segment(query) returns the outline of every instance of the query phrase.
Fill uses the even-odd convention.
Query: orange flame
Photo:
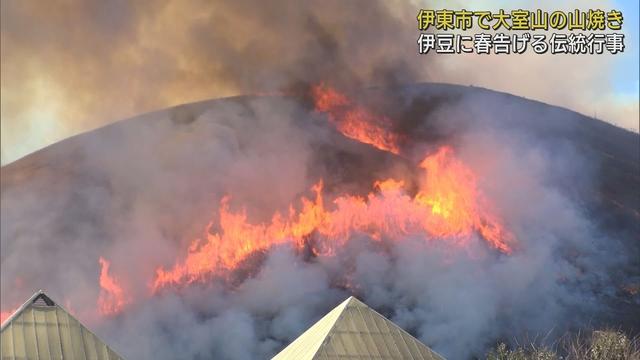
[[[13,310],[5,311],[0,311],[0,324],[4,324],[4,323],[14,312],[18,310],[19,306],[12,309]]]
[[[404,235],[422,234],[427,241],[444,241],[459,247],[466,246],[474,232],[480,234],[490,246],[505,254],[510,254],[513,248],[514,238],[491,213],[489,207],[477,189],[476,179],[472,171],[456,158],[450,148],[442,147],[435,153],[426,157],[420,164],[423,173],[420,189],[415,197],[408,196],[403,181],[392,179],[375,182],[373,191],[365,198],[348,195],[339,196],[333,202],[332,210],[326,209],[323,198],[321,181],[311,189],[315,192],[314,200],[302,196],[299,212],[290,206],[289,214],[285,216],[276,212],[269,223],[252,224],[247,221],[246,211],[233,212],[229,210],[229,196],[222,199],[220,208],[218,232],[214,232],[214,222],[210,223],[204,238],[193,240],[185,259],[169,269],[158,268],[152,288],[156,291],[168,285],[182,285],[203,280],[212,275],[223,275],[227,271],[234,268],[249,255],[257,251],[262,251],[279,244],[288,243],[299,249],[303,248],[306,237],[313,235],[316,241],[313,250],[317,256],[327,256],[333,254],[355,233],[367,234],[377,241],[400,241]]]
[[[389,118],[377,115],[371,112],[362,106],[355,104],[343,94],[338,92],[336,89],[320,84],[312,88],[311,92],[314,102],[314,106],[316,111],[327,113],[330,121],[334,124],[341,133],[350,138],[373,146],[381,150],[387,151],[396,154],[400,154],[399,141],[399,136],[390,131],[391,122]]]
[[[98,307],[101,314],[106,315],[114,315],[120,313],[129,301],[123,289],[117,280],[109,274],[110,262],[101,257],[100,256],[99,261],[101,268],[99,282],[101,288],[98,300]]]
[[[412,197],[403,181],[395,179],[384,179],[374,182],[372,191],[365,197],[346,194],[338,196],[326,207],[324,198],[322,180],[312,187],[313,197],[301,197],[299,202],[290,205],[287,215],[276,211],[269,222],[254,224],[249,222],[246,210],[234,211],[230,209],[230,196],[225,196],[220,202],[218,218],[209,223],[203,236],[192,241],[184,257],[168,268],[158,267],[151,285],[152,292],[171,286],[181,286],[203,281],[215,276],[224,277],[252,255],[281,244],[289,244],[299,251],[308,247],[317,256],[333,256],[355,234],[364,234],[379,242],[399,242],[411,235],[418,235],[426,241],[444,243],[450,248],[471,251],[470,243],[476,234],[491,248],[510,255],[517,244],[514,237],[495,215],[489,203],[478,188],[477,179],[473,171],[457,158],[451,148],[444,146],[418,163],[421,176],[417,193]],[[312,89],[316,110],[327,113],[329,119],[345,136],[395,154],[400,154],[399,136],[390,131],[390,119],[370,112],[330,87],[319,85]],[[103,315],[119,314],[130,301],[119,282],[109,274],[110,263],[101,257],[100,292],[98,307]]]
[[[511,253],[513,239],[511,234],[507,232],[489,210],[487,202],[477,188],[477,181],[473,172],[459,160],[453,156],[452,148],[442,146],[435,154],[426,158],[420,163],[420,167],[425,170],[426,174],[425,178],[426,188],[421,190],[416,197],[417,202],[430,208],[431,213],[439,215],[430,217],[428,227],[430,233],[439,236],[449,236],[454,234],[461,238],[468,238],[474,230],[480,233],[485,240],[493,247],[507,254]]]

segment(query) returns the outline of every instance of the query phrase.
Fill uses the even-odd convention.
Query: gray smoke
[[[426,60],[416,55],[415,7],[404,1],[341,1],[335,0],[295,2],[279,0],[267,3],[253,0],[230,1],[174,0],[144,1],[95,1],[51,1],[44,4],[17,2],[2,2],[2,88],[7,90],[2,99],[2,163],[5,164],[46,144],[127,117],[184,103],[230,95],[263,93],[295,89],[310,82],[327,81],[345,87],[425,80]]]
[[[597,167],[569,141],[537,136],[535,130],[519,128],[538,115],[541,105],[478,90],[462,90],[454,96],[444,86],[398,88],[392,93],[407,102],[397,107],[414,117],[406,121],[414,137],[409,153],[419,154],[445,140],[454,145],[459,156],[478,173],[481,188],[521,245],[512,256],[498,255],[476,235],[467,249],[454,252],[441,241],[415,236],[381,245],[365,236],[356,236],[334,257],[307,258],[285,245],[270,249],[232,283],[220,279],[150,295],[149,284],[158,266],[168,267],[184,257],[191,239],[202,236],[210,219],[216,219],[219,199],[232,193],[232,209],[246,208],[250,222],[268,221],[275,210],[284,212],[320,178],[342,186],[327,187],[327,200],[347,189],[370,189],[373,180],[406,172],[405,162],[336,134],[322,114],[311,112],[292,98],[272,97],[223,99],[145,115],[65,141],[2,169],[2,309],[18,304],[37,288],[45,288],[55,300],[68,307],[125,357],[133,359],[255,359],[273,355],[350,294],[354,294],[441,353],[454,359],[483,354],[493,341],[529,334],[555,334],[601,321],[609,311],[606,295],[612,291],[610,269],[625,263],[621,242],[601,229],[577,196],[593,190]],[[133,301],[120,316],[103,318],[96,315],[100,255],[112,262],[111,274],[120,280]],[[411,104],[437,94],[454,100],[429,102],[431,110],[420,117]],[[550,123],[568,122],[573,113],[552,109],[545,114]],[[424,142],[421,137],[426,131],[438,140]],[[511,114],[521,114],[521,120],[510,122]],[[354,169],[368,175],[353,178]]]

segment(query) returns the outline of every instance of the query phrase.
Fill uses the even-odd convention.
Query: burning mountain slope
[[[366,199],[347,195],[334,198],[335,211],[326,210],[322,193],[322,182],[314,186],[315,200],[302,199],[302,210],[298,213],[291,207],[287,218],[276,212],[269,224],[254,225],[247,223],[246,212],[234,213],[229,211],[229,197],[223,198],[220,204],[220,226],[223,234],[213,232],[213,224],[209,225],[206,234],[206,243],[197,238],[191,245],[184,263],[178,264],[170,270],[158,269],[153,286],[154,291],[167,285],[206,280],[207,275],[217,272],[222,275],[235,268],[246,258],[259,251],[265,251],[278,244],[289,243],[300,250],[305,247],[305,240],[314,233],[316,238],[311,250],[316,256],[333,255],[341,251],[354,233],[363,233],[378,241],[384,238],[398,240],[411,233],[423,234],[426,239],[432,238],[450,241],[450,246],[466,248],[472,232],[477,231],[490,246],[506,254],[513,252],[514,239],[486,209],[482,208],[474,176],[459,160],[455,159],[450,148],[442,147],[434,154],[426,157],[419,165],[425,172],[425,188],[420,190],[414,198],[407,196],[403,182],[390,179],[374,183],[378,193],[369,193]],[[114,306],[122,303],[117,296]],[[114,288],[110,283],[108,289]]]
[[[170,348],[188,347],[194,357],[206,354],[230,358],[251,358],[273,354],[328,309],[346,292],[355,293],[442,353],[455,357],[481,352],[487,341],[514,331],[547,331],[563,318],[568,326],[580,326],[580,318],[637,327],[637,297],[615,292],[638,276],[638,265],[622,257],[637,254],[639,196],[630,189],[639,183],[637,135],[564,110],[485,90],[441,85],[424,85],[392,89],[374,89],[354,97],[310,104],[296,97],[242,97],[192,104],[142,116],[66,140],[2,168],[2,311],[36,288],[44,288],[66,302],[122,354],[133,358],[173,358]],[[364,139],[355,130],[362,118],[370,128]],[[222,337],[228,328],[243,335],[241,340]],[[453,221],[442,221],[451,209],[468,209],[454,214]],[[99,300],[104,307],[103,315],[94,309]],[[25,258],[38,265],[24,267]],[[194,336],[177,336],[188,329]]]

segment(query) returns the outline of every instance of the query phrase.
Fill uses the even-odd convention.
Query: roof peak
[[[356,297],[352,295],[353,296],[349,296],[345,301],[348,305],[349,304],[363,305],[368,307],[366,304]]]
[[[31,304],[38,306],[56,306],[56,303],[48,296],[41,290],[40,290],[31,298],[34,299],[30,301],[30,305]]]
[[[26,308],[32,305],[39,306],[57,306],[57,304],[46,294],[44,290],[40,289],[30,297],[8,317],[4,321],[0,326],[0,330],[3,329],[16,317]]]
[[[301,359],[308,360],[313,360],[333,358],[367,359],[372,358],[389,358],[431,360],[442,360],[443,358],[411,335],[364,303],[354,296],[349,296],[313,325],[273,358],[277,360]]]
[[[29,299],[0,325],[0,331],[3,340],[2,347],[2,358],[12,358],[16,357],[34,359],[65,358],[83,358],[96,356],[91,354],[101,354],[98,356],[110,359],[123,359],[121,357],[72,315],[54,301],[41,289],[33,294]],[[46,339],[57,339],[59,346],[45,346],[45,352],[40,352],[43,348],[38,345],[39,337]],[[5,346],[4,340],[8,337],[14,339],[20,339],[20,341],[10,342]]]

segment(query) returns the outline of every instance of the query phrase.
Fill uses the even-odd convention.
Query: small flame
[[[100,256],[99,261],[101,268],[99,282],[101,288],[98,300],[98,307],[101,314],[106,315],[115,315],[121,312],[125,306],[129,302],[122,287],[116,279],[109,274],[110,262]]]
[[[404,235],[421,233],[427,241],[437,241],[449,242],[452,246],[465,247],[475,232],[481,235],[490,246],[505,254],[512,253],[514,238],[503,226],[491,212],[490,208],[479,192],[473,172],[455,157],[451,148],[443,147],[419,163],[422,171],[422,183],[416,197],[409,196],[402,181],[391,179],[374,182],[374,189],[366,198],[349,195],[342,195],[333,200],[332,209],[326,209],[322,192],[322,180],[311,189],[315,194],[313,199],[301,197],[299,212],[291,204],[288,216],[276,212],[269,223],[253,224],[248,222],[245,209],[233,213],[229,208],[230,197],[223,198],[220,204],[219,231],[215,232],[215,223],[211,222],[204,237],[193,241],[185,258],[170,269],[158,268],[152,287],[154,292],[169,285],[186,285],[216,275],[224,275],[228,270],[236,268],[247,256],[257,251],[262,251],[279,244],[288,243],[301,250],[304,246],[306,237],[314,233],[315,239],[313,251],[317,256],[330,256],[343,246],[354,233],[365,233],[375,240],[401,241]]]
[[[5,311],[0,311],[0,324],[4,324],[5,321],[18,310],[19,306],[12,309],[13,310]]]
[[[389,118],[372,113],[364,107],[354,103],[343,94],[335,89],[322,84],[312,87],[311,93],[316,111],[327,113],[329,119],[337,128],[342,134],[350,138],[373,146],[381,150],[387,151],[396,154],[400,154],[399,140],[399,136],[390,131],[391,123]]]

